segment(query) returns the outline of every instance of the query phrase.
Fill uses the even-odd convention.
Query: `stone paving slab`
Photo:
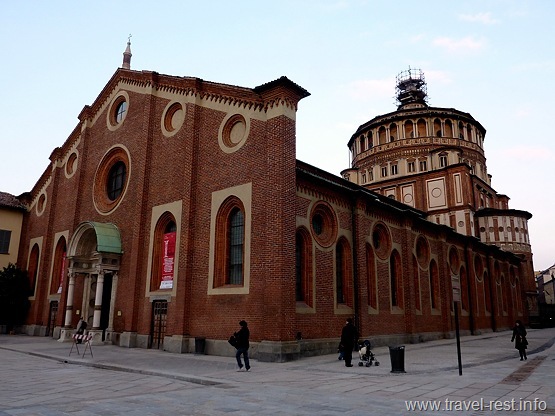
[[[335,354],[308,358],[286,363],[263,363],[253,359],[251,372],[237,372],[234,358],[188,354],[175,354],[162,351],[93,345],[94,357],[69,356],[70,344],[42,337],[14,336],[0,336],[0,415],[128,415],[189,414],[202,415],[237,414],[246,415],[273,414],[302,415],[323,414],[369,415],[427,414],[432,411],[407,410],[407,400],[421,400],[421,405],[440,404],[444,406],[432,414],[453,414],[454,409],[446,410],[445,404],[464,406],[484,402],[488,405],[507,404],[512,400],[518,405],[524,400],[543,400],[547,408],[543,412],[506,410],[496,411],[486,407],[476,411],[456,411],[461,414],[555,414],[555,356],[554,352],[555,328],[529,330],[529,361],[520,362],[508,331],[461,338],[463,374],[458,374],[456,342],[452,339],[405,345],[405,373],[392,373],[388,346],[373,349],[381,366],[346,368]]]

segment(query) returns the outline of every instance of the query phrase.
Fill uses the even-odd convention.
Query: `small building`
[[[22,226],[24,215],[26,209],[23,203],[13,195],[4,192],[0,192],[0,270],[8,266],[8,264],[16,264],[18,259],[18,252],[20,243]]]

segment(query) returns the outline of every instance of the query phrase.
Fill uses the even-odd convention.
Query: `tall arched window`
[[[176,236],[177,230],[175,218],[170,212],[165,212],[159,219],[156,225],[154,233],[151,281],[151,290],[173,289],[174,280],[176,245]]]
[[[405,136],[403,137],[408,138],[413,138],[414,136],[414,131],[413,133],[414,126],[413,128],[413,123],[411,120],[407,120],[404,124]]]
[[[440,137],[442,137],[442,131],[441,122],[438,118],[434,119],[433,126],[435,136]]]
[[[485,309],[486,311],[491,313],[492,311],[491,296],[490,277],[486,270],[484,273],[483,281],[484,289],[485,305]]]
[[[432,309],[440,309],[440,298],[439,277],[438,266],[435,260],[431,260],[429,268],[429,273],[430,295],[430,303]]]
[[[501,311],[502,309],[503,313],[507,313],[508,311],[508,289],[507,280],[503,274],[501,277],[501,294],[500,298],[502,301],[502,306]]]
[[[300,228],[296,234],[296,302],[303,302],[312,307],[312,260],[311,241],[309,232],[304,228]]]
[[[244,285],[245,220],[245,212],[242,202],[236,196],[231,196],[223,202],[218,212],[216,220],[216,253],[215,264],[214,287],[229,285]]]
[[[351,255],[351,251],[348,243],[345,238],[340,238],[336,247],[336,300],[337,304],[344,304],[351,307],[353,306],[352,302],[353,298],[352,291],[352,276]]]
[[[418,135],[418,137],[425,137],[427,136],[427,132],[426,123],[423,119],[419,119],[417,123]]]
[[[393,250],[390,257],[390,284],[391,306],[401,308],[403,308],[402,269],[401,263],[401,259],[399,253],[395,250]]]
[[[66,239],[62,236],[58,241],[55,251],[54,256],[54,261],[51,280],[50,294],[62,293],[62,287],[67,269],[66,260]]]
[[[35,295],[37,279],[39,262],[39,255],[40,253],[38,244],[35,243],[32,248],[29,259],[28,272],[30,293],[30,297]]]
[[[469,311],[468,295],[468,278],[466,270],[464,267],[461,267],[460,271],[460,275],[461,297],[461,309],[467,311]]]
[[[367,275],[368,297],[368,304],[371,308],[376,309],[378,305],[377,300],[377,286],[376,271],[375,256],[371,245],[367,243],[366,246],[366,263]]]
[[[420,270],[418,266],[418,262],[415,256],[413,256],[413,265],[414,287],[414,292],[415,308],[417,311],[421,311],[421,295],[420,280],[419,276]]]
[[[387,143],[386,130],[383,126],[379,128],[378,133],[378,142],[380,145],[385,144]]]
[[[392,142],[398,140],[398,129],[396,124],[394,123],[393,123],[389,126],[390,132],[390,141]]]
[[[445,137],[453,137],[453,128],[451,120],[447,119],[444,124],[445,128]]]
[[[242,284],[243,278],[243,263],[244,241],[244,213],[238,208],[234,208],[231,213],[229,219],[229,249],[228,256],[229,260],[228,264],[229,270],[229,284],[236,285]]]

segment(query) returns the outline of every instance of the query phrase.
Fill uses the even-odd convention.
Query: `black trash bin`
[[[195,354],[205,354],[205,349],[206,339],[204,338],[196,337],[195,340]]]
[[[405,346],[393,346],[395,347],[389,346],[391,362],[392,369],[391,372],[394,373],[405,373],[404,364],[404,356]]]

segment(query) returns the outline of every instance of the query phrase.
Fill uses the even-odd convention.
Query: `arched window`
[[[39,255],[40,253],[38,244],[35,243],[32,248],[29,259],[28,270],[29,283],[30,293],[30,297],[35,295],[37,280],[39,261]]]
[[[50,290],[50,294],[58,294],[62,292],[62,287],[66,273],[67,269],[66,258],[66,239],[62,236],[58,241],[55,251],[54,256],[54,261],[52,273]]]
[[[489,275],[485,270],[483,280],[484,290],[485,304],[485,308],[486,312],[492,312],[491,303],[491,294],[490,281],[490,277]]]
[[[473,132],[472,126],[469,124],[467,124],[466,129],[467,132],[466,133],[467,140],[470,141],[474,142],[473,136],[472,132]]]
[[[364,152],[366,149],[366,137],[363,135],[362,134],[360,138],[361,148],[361,152]]]
[[[414,292],[415,308],[417,311],[421,311],[421,295],[420,280],[419,276],[420,270],[418,266],[418,262],[415,256],[413,256],[413,265],[414,287]]]
[[[229,248],[228,255],[229,261],[228,265],[229,269],[229,284],[236,285],[242,284],[243,278],[244,227],[244,213],[238,208],[234,208],[231,213],[229,219]]]
[[[176,245],[176,234],[177,230],[175,218],[170,212],[165,212],[159,219],[156,225],[154,233],[151,281],[150,290],[154,290],[173,289],[174,280]]]
[[[501,290],[501,294],[500,298],[502,302],[502,306],[501,311],[502,309],[503,313],[507,313],[508,309],[508,289],[507,280],[503,274],[501,277],[501,285],[500,283]]]
[[[303,302],[309,306],[312,306],[312,295],[313,291],[312,286],[312,259],[311,240],[309,232],[304,228],[300,228],[296,234],[296,302]]]
[[[236,196],[231,196],[222,204],[218,212],[216,220],[216,249],[215,268],[214,287],[226,285],[243,285],[244,281],[245,221],[245,212],[242,202]]]
[[[464,267],[461,267],[460,271],[460,275],[461,297],[461,309],[467,311],[469,311],[468,297],[468,278],[466,270]]]
[[[389,128],[390,130],[390,141],[392,142],[396,140],[398,140],[398,132],[397,125],[394,123],[392,123]]]
[[[445,131],[444,133],[445,137],[454,137],[453,132],[453,128],[451,120],[447,119],[444,124]]]
[[[423,119],[419,119],[417,123],[418,135],[418,137],[426,137],[427,135],[426,123]]]
[[[353,306],[352,302],[353,298],[352,291],[352,276],[351,255],[351,251],[348,243],[344,238],[340,238],[336,246],[336,300],[337,304],[344,304],[351,307]]]
[[[374,309],[377,309],[377,286],[375,258],[374,252],[370,244],[366,243],[366,263],[367,275],[368,297],[368,306]]]
[[[378,141],[380,145],[385,144],[386,144],[388,140],[387,141],[386,134],[386,130],[383,126],[379,128],[378,133]]]
[[[410,120],[408,120],[404,122],[405,138],[412,138],[414,137],[413,126],[413,122]]]
[[[442,137],[442,131],[441,124],[440,120],[436,118],[435,120],[434,118],[434,134],[438,137]]]
[[[430,303],[432,309],[440,309],[440,298],[439,277],[438,266],[435,260],[431,260],[429,268],[429,274],[430,296]]]
[[[401,259],[399,253],[395,250],[393,250],[390,257],[390,288],[391,306],[401,308],[403,308],[402,269],[401,263]]]

